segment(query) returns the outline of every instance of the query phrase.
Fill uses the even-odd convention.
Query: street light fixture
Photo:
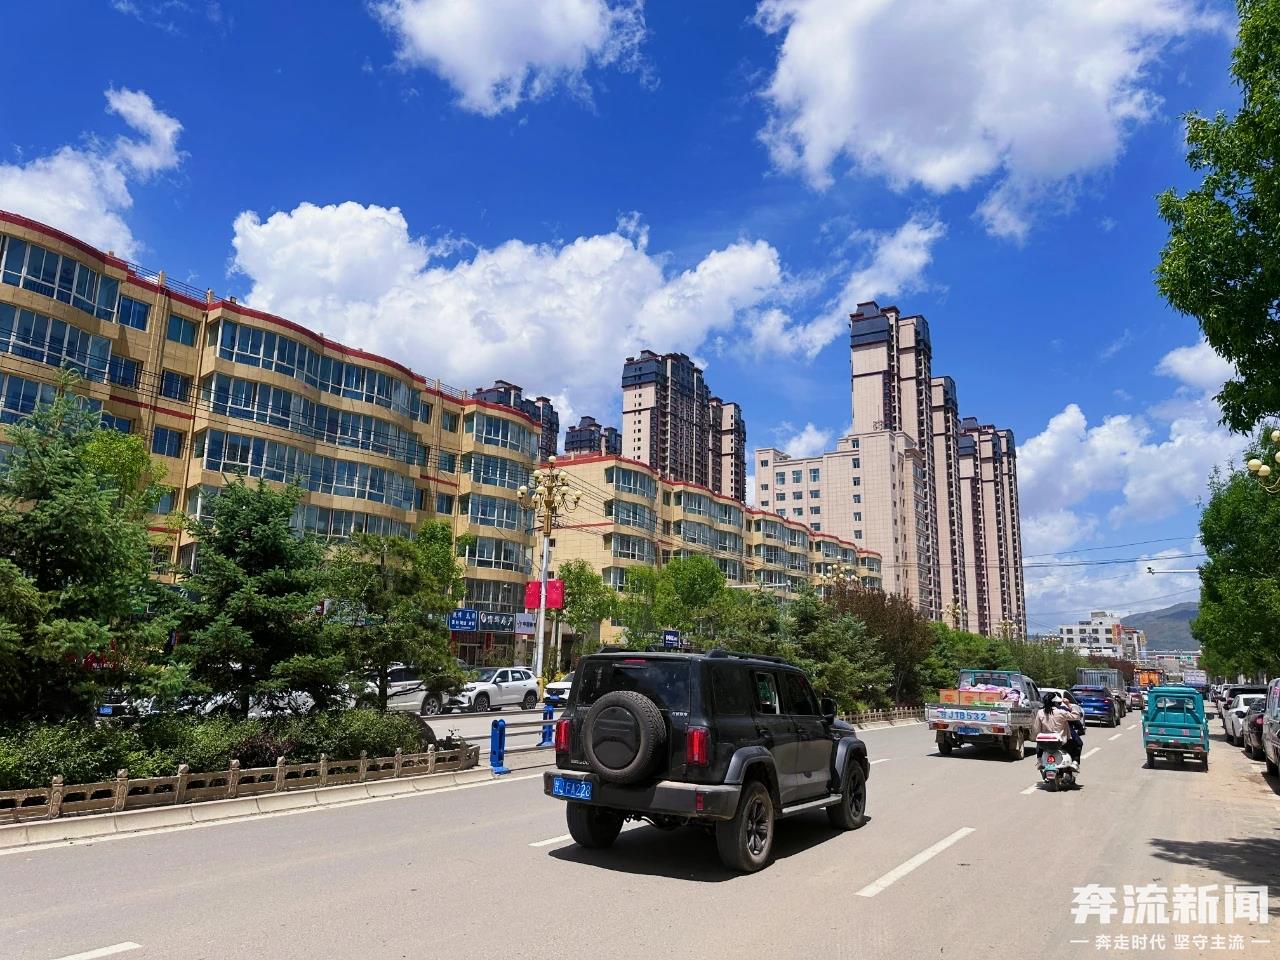
[[[1271,494],[1280,493],[1280,476],[1273,480],[1270,479],[1273,471],[1271,466],[1258,457],[1253,457],[1247,463],[1247,467],[1250,473],[1257,478],[1264,490]],[[1273,443],[1280,444],[1280,429],[1274,429],[1269,436]],[[1275,462],[1280,465],[1280,449],[1274,455]]]
[[[841,564],[830,566],[828,572],[820,575],[816,578],[818,585],[825,590],[831,588],[836,588],[843,590],[861,583],[855,568],[847,564]]]
[[[582,493],[571,488],[562,471],[556,467],[556,456],[547,457],[547,466],[533,470],[531,477],[532,487],[522,484],[516,492],[521,505],[532,509],[541,522],[542,532],[542,544],[539,604],[536,631],[534,673],[540,681],[543,671],[543,651],[546,616],[547,583],[550,564],[550,538],[554,523],[559,515],[577,509]]]

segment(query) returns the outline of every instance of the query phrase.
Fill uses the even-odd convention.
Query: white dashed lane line
[[[1084,754],[1081,759],[1087,759],[1095,754],[1100,751],[1101,747],[1095,747]]]
[[[963,827],[906,861],[857,892],[860,897],[873,897],[907,875],[963,838],[974,832],[974,828]]]
[[[1113,741],[1119,738],[1124,734],[1118,733],[1108,738],[1108,742]]]
[[[56,960],[95,960],[139,949],[141,945],[134,942],[129,941],[61,957]]]
[[[1130,724],[1126,729],[1128,730],[1132,730],[1134,729],[1139,725],[1135,723],[1136,724]]]

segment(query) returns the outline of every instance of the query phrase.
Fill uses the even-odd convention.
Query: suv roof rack
[[[789,663],[783,658],[778,656],[745,653],[725,650],[720,648],[716,648],[707,653],[706,656],[712,658],[730,658],[761,661],[780,664],[785,664]]]

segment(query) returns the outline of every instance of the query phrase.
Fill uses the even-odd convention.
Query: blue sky
[[[1142,609],[1195,597],[1193,574],[1145,575],[1146,565],[1187,570],[1206,473],[1243,446],[1219,428],[1211,396],[1227,369],[1202,346],[1193,320],[1173,314],[1156,295],[1151,276],[1164,235],[1152,198],[1163,188],[1189,186],[1178,115],[1233,107],[1228,71],[1234,6],[1213,0],[782,0],[644,5],[637,0],[388,0],[382,3],[210,3],[203,0],[46,1],[8,11],[9,36],[43,39],[7,46],[10,90],[26,90],[0,120],[0,205],[49,222],[148,265],[405,361],[423,375],[468,388],[502,377],[557,398],[565,412],[615,422],[621,359],[642,347],[685,350],[705,363],[713,390],[744,405],[751,442],[816,452],[849,427],[846,314],[863,298],[925,314],[933,331],[934,371],[956,378],[963,414],[1013,428],[1019,440],[1026,553],[1027,579],[1033,630],[1101,608]],[[1062,563],[1160,555],[1163,560],[1067,567]]]

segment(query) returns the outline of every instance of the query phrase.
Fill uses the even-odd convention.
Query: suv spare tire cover
[[[584,749],[590,768],[606,781],[619,784],[633,783],[643,778],[651,769],[666,738],[665,724],[657,705],[645,695],[632,691],[614,691],[601,696],[588,711],[583,726]]]

